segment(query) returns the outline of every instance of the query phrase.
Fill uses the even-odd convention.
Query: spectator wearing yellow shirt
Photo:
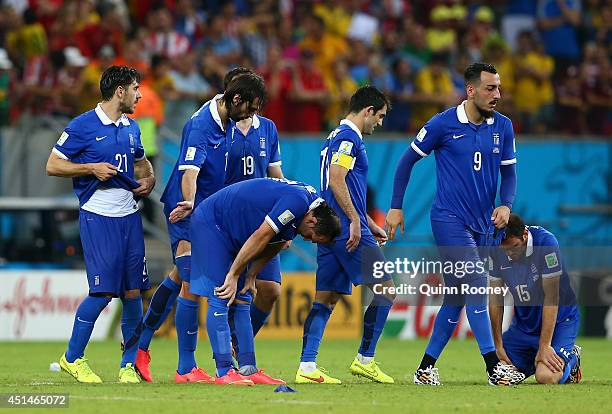
[[[352,20],[352,11],[348,9],[344,3],[333,0],[324,0],[314,6],[313,13],[323,19],[326,29],[332,34],[341,37],[346,37]]]
[[[79,100],[80,108],[80,112],[84,112],[96,106],[99,100],[99,93],[100,95],[99,85],[100,79],[103,72],[112,65],[115,58],[115,53],[111,45],[104,45],[100,50],[98,54],[98,59],[91,61],[85,67],[81,75],[82,83],[81,95]]]
[[[514,88],[515,86],[514,63],[508,49],[507,45],[501,36],[495,34],[488,37],[485,43],[483,54],[484,61],[493,65],[497,68],[497,72],[501,74],[501,92],[503,99],[497,103],[497,110],[511,117],[515,110]]]
[[[524,31],[519,34],[517,41],[517,50],[514,61],[515,75],[514,102],[524,132],[545,132],[548,125],[553,121],[552,112],[554,101],[554,93],[551,79],[554,71],[554,60],[543,52],[543,48],[540,43],[539,51],[531,31]]]
[[[333,65],[333,73],[331,77],[324,78],[329,95],[325,116],[325,121],[327,125],[326,129],[332,129],[337,125],[347,112],[346,104],[354,93],[358,86],[356,82],[350,77],[346,60],[342,58],[338,58]]]
[[[433,26],[427,29],[426,36],[428,48],[434,53],[445,52],[454,52],[457,48],[457,35],[455,30],[453,27],[453,21],[454,15],[452,10],[448,6],[440,5],[433,8],[430,15],[430,19]]]
[[[447,68],[447,55],[438,53],[432,55],[430,63],[419,72],[415,80],[415,85],[416,93],[414,99],[415,102],[420,102],[420,105],[415,105],[411,122],[411,128],[414,130],[421,128],[427,121],[437,113],[454,104],[457,100],[454,92],[454,88],[450,72]]]
[[[23,12],[23,16],[15,29],[7,33],[6,43],[9,54],[15,56],[20,56],[24,61],[20,63],[25,63],[33,57],[38,56],[46,55],[48,50],[47,36],[43,25],[38,22],[36,13],[34,9],[28,8]]]
[[[299,46],[303,50],[310,50],[315,53],[314,60],[317,67],[321,72],[324,77],[331,77],[333,73],[333,64],[338,57],[343,57],[347,55],[349,51],[346,41],[342,38],[332,34],[326,31],[324,20],[320,17],[316,15],[312,15],[305,18],[304,27],[306,34]]]

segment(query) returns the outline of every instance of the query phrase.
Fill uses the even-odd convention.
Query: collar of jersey
[[[464,124],[470,123],[469,122],[469,120],[464,106],[467,101],[465,100],[459,105],[458,105],[456,110],[458,121]],[[486,121],[488,125],[492,125],[494,122],[494,117],[489,117],[491,118],[486,118]]]
[[[354,130],[360,138],[361,139],[363,139],[362,134],[358,127],[351,121],[347,119],[343,119],[342,121],[341,119],[340,125],[345,125],[349,126],[352,130]]]
[[[120,122],[125,126],[129,126],[130,124],[129,120],[125,114],[122,114],[120,118],[116,123],[111,120],[103,110],[100,103],[99,102],[95,109],[95,112],[98,117],[104,126],[105,125],[115,124],[114,125],[118,126],[119,121]]]
[[[527,258],[533,254],[534,247],[533,249],[533,237],[530,231],[528,229],[528,237],[526,251],[525,253]]]
[[[222,95],[224,94],[218,94],[210,101],[209,102],[209,108],[211,115],[223,132],[225,132],[225,129],[222,122],[218,111],[217,104],[217,99],[219,99],[224,96]]]

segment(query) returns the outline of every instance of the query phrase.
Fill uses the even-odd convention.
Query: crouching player
[[[208,297],[208,308],[206,324],[217,372],[216,383],[238,385],[269,384],[283,384],[284,381],[272,378],[256,368],[253,332],[250,315],[256,277],[269,260],[276,256],[285,244],[300,234],[304,239],[317,243],[329,243],[340,234],[340,224],[338,216],[318,195],[313,187],[301,183],[279,179],[258,178],[231,185],[219,191],[201,203],[192,214],[190,232],[192,248],[191,293]],[[228,315],[229,310],[233,313],[234,330],[240,347],[236,357],[241,372],[233,370]]]
[[[512,214],[507,225],[501,248],[492,252],[493,265],[490,274],[491,287],[500,287],[505,284],[513,295],[515,316],[510,327],[502,336],[503,298],[501,294],[491,296],[489,306],[493,335],[498,357],[507,364],[512,364],[527,376],[535,374],[536,382],[544,384],[554,384],[577,383],[581,380],[580,358],[581,348],[575,344],[579,323],[579,313],[574,292],[570,285],[567,272],[563,265],[557,240],[553,234],[540,226],[526,226],[519,216]]]

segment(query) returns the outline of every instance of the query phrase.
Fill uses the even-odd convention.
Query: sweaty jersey
[[[117,217],[124,216],[137,211],[137,205],[131,190],[139,186],[134,180],[134,162],[144,159],[145,155],[140,136],[140,130],[136,121],[128,118],[123,114],[116,123],[109,118],[99,104],[96,108],[86,112],[73,119],[64,130],[52,151],[61,158],[78,164],[107,162],[117,167],[117,175],[106,181],[102,182],[93,175],[82,176],[73,178],[73,187],[82,209],[106,216]]]
[[[528,232],[527,246],[525,256],[521,260],[513,261],[500,249],[493,250],[490,278],[504,281],[513,296],[515,313],[513,322],[522,332],[537,334],[541,331],[542,313],[542,306],[545,302],[542,282],[544,278],[559,277],[559,297],[557,321],[576,320],[578,316],[578,311],[575,295],[571,287],[567,271],[564,267],[557,239],[552,233],[539,226],[527,226]]]
[[[317,207],[323,201],[312,186],[302,183],[283,179],[265,178],[244,181],[228,186],[211,196],[194,211],[194,222],[202,222],[196,218],[202,216],[213,220],[220,230],[227,238],[230,247],[237,252],[251,235],[258,229],[265,220],[273,229],[277,235],[273,238],[271,242],[287,241],[297,237],[297,228],[305,215],[311,210]]]
[[[320,163],[321,179],[321,194],[323,198],[339,215],[341,224],[341,239],[349,237],[349,231],[350,221],[336,200],[329,183],[329,169],[331,165],[339,165],[349,170],[345,178],[352,203],[360,218],[362,234],[372,234],[368,226],[366,202],[368,162],[367,155],[361,132],[353,122],[343,119],[337,128],[332,131],[326,140],[321,153]]]
[[[281,160],[277,129],[273,121],[262,116],[254,115],[251,127],[245,136],[234,122],[228,132],[227,141],[227,158],[225,170],[225,186],[253,178],[264,178],[268,176],[268,166],[281,166]]]
[[[181,182],[184,171],[189,169],[198,171],[197,186],[194,207],[203,200],[223,187],[223,181],[225,165],[226,143],[226,133],[218,111],[216,101],[223,95],[217,95],[211,100],[207,102],[195,112],[183,128],[182,135],[180,154],[160,200],[170,208],[174,208],[178,202],[183,201]]]
[[[497,191],[500,165],[516,164],[513,126],[510,119],[496,111],[480,125],[470,124],[465,109],[465,101],[455,108],[451,108],[432,117],[419,132],[411,145],[412,149],[423,157],[427,156],[431,151],[435,150],[437,181],[437,190],[431,210],[431,220],[448,221],[458,217],[472,230],[479,233],[486,233],[492,226],[491,217],[494,207]]]

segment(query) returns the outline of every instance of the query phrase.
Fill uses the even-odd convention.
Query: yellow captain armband
[[[354,166],[355,162],[355,158],[354,158],[347,154],[334,152],[332,155],[331,164],[332,165],[338,165],[343,167],[347,169],[348,170],[352,170]]]

